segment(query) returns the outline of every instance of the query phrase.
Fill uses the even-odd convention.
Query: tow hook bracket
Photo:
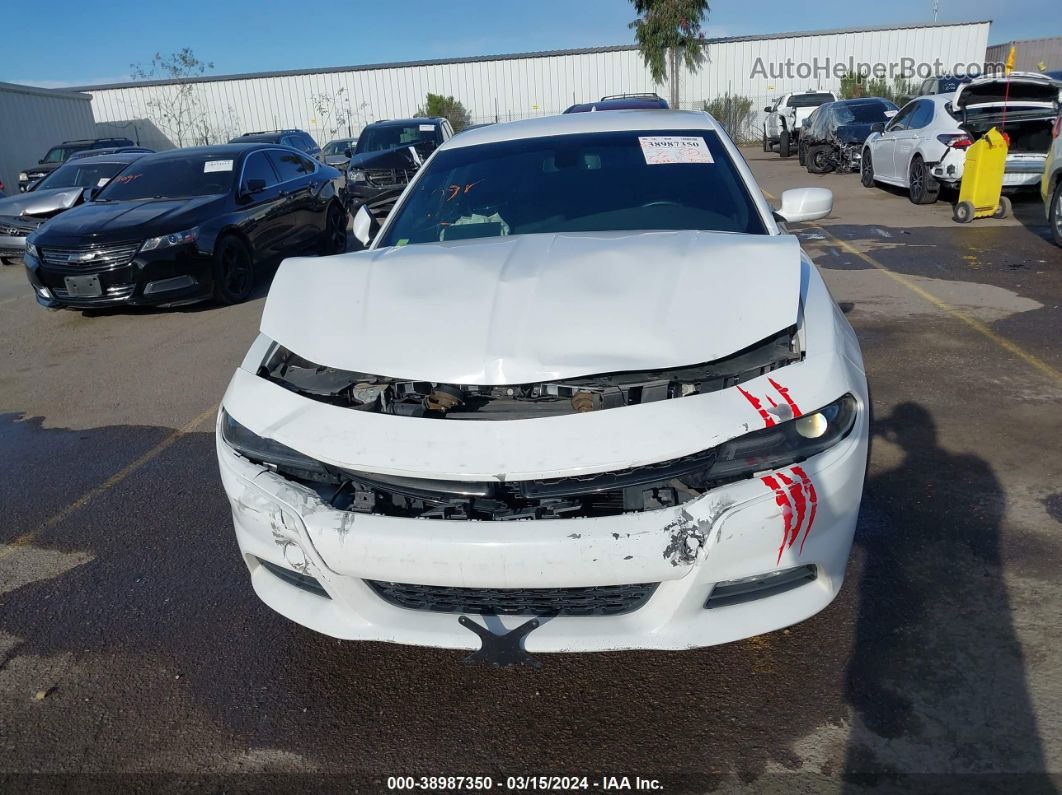
[[[540,626],[540,621],[536,618],[532,619],[504,634],[496,634],[463,615],[458,618],[459,624],[474,632],[481,640],[481,648],[464,659],[465,664],[485,664],[497,667],[508,667],[518,665],[527,665],[536,669],[541,667],[541,663],[529,655],[522,647],[522,642],[529,633]]]

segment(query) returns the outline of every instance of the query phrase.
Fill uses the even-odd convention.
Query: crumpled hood
[[[36,242],[48,245],[62,245],[68,242],[86,239],[105,241],[134,239],[140,237],[150,237],[173,232],[196,225],[203,216],[202,207],[216,201],[224,201],[224,197],[214,196],[193,197],[195,198],[133,200],[110,202],[88,202],[50,221]]]
[[[792,236],[749,236],[713,232],[663,231],[526,235],[382,249],[322,258],[287,260],[275,276],[263,314],[261,332],[310,361],[342,369],[400,378],[472,385],[521,384],[612,372],[674,367],[715,360],[749,346],[797,322],[801,285],[801,261],[798,240]]]
[[[20,194],[6,198],[0,199],[0,216],[40,216],[68,209],[76,204],[80,199],[84,189],[80,187],[74,188],[61,188],[41,190]]]
[[[349,160],[348,168],[380,168],[410,170],[416,170],[420,165],[417,161],[418,156],[422,161],[428,156],[418,153],[414,157],[414,147],[410,145],[403,145],[389,149],[355,154]]]

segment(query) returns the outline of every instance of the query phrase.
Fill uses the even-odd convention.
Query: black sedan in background
[[[876,124],[885,123],[898,112],[897,106],[889,100],[878,97],[869,97],[832,102],[821,105],[801,134],[801,145],[804,151],[803,162],[809,173],[823,174],[833,171],[849,172],[859,169],[862,146]]]
[[[91,201],[56,217],[28,238],[24,262],[39,303],[50,308],[90,308],[121,305],[178,305],[209,299],[228,304],[244,301],[252,292],[256,265],[307,249],[326,255],[345,251],[347,214],[335,191],[341,173],[291,148],[268,144],[232,144],[209,147],[177,149],[142,157],[104,187]]]

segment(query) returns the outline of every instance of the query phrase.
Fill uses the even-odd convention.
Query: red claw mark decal
[[[775,425],[775,420],[762,406],[762,402],[757,398],[737,385],[738,391],[744,396],[764,421],[765,427],[769,427]]]
[[[737,386],[738,390],[756,411],[764,422],[765,427],[770,427],[776,424],[778,420],[764,408],[762,400],[741,387]],[[768,381],[791,410],[793,418],[801,416],[801,411],[790,395],[790,391],[772,378],[768,378]],[[771,408],[777,408],[779,404],[770,394],[765,394],[764,398]],[[788,419],[786,416],[780,419]]]
[[[781,508],[783,521],[783,536],[776,561],[777,566],[784,551],[794,546],[798,538],[801,538],[798,556],[803,552],[804,543],[810,533],[815,520],[817,505],[817,494],[813,483],[801,466],[791,467],[788,475],[780,471],[776,475],[761,476],[762,482],[774,492],[776,504]]]

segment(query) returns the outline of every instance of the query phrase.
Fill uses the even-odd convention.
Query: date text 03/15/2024
[[[452,776],[388,776],[386,782],[388,791],[481,791],[495,789],[510,791],[573,791],[577,790],[624,791],[661,791],[665,789],[664,785],[659,779],[636,776],[613,775],[596,777],[584,776],[518,775],[495,779],[491,776]]]

